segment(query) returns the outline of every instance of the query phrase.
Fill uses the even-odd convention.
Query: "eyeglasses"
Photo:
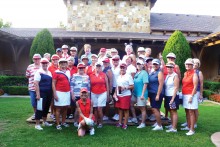
[[[160,64],[153,63],[153,65],[158,65]]]
[[[101,65],[96,65],[96,67],[101,67]]]

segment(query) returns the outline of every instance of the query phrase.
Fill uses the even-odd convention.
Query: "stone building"
[[[219,29],[220,23],[220,16],[189,15],[183,14],[155,13],[150,13],[151,8],[155,5],[156,0],[98,0],[63,0],[67,8],[68,21],[67,30],[55,28],[53,29],[49,29],[53,37],[55,45],[55,48],[60,47],[64,44],[77,47],[80,55],[83,53],[83,45],[86,43],[92,44],[92,53],[98,53],[98,50],[102,47],[111,48],[113,47],[119,50],[120,55],[124,55],[124,43],[132,42],[135,50],[140,46],[152,48],[152,56],[155,57],[162,51],[166,42],[172,33],[176,30],[182,31],[189,43],[192,49],[192,56],[202,60],[202,68],[206,79],[211,79],[218,78],[220,67],[220,51],[219,47],[220,39]],[[23,75],[29,62],[29,51],[33,40],[36,35],[41,29],[13,28],[2,28],[0,31],[0,74],[19,75]]]

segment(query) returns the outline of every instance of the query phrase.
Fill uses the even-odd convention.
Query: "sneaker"
[[[149,119],[151,121],[155,121],[156,119],[154,115],[152,114]]]
[[[90,130],[90,135],[94,135],[95,133],[95,129],[93,128],[91,129]]]
[[[111,118],[114,120],[118,121],[119,120],[119,116],[120,115],[116,114]]]
[[[195,134],[195,131],[188,130],[190,131],[185,134],[188,136],[190,136]]]
[[[167,117],[161,116],[161,120],[167,120],[167,121],[171,120],[171,119]]]
[[[183,130],[189,130],[188,126],[187,126],[183,128],[180,129]]]
[[[142,123],[136,128],[143,128],[147,126],[143,123]]]
[[[67,127],[69,127],[69,124],[65,123],[62,123],[62,126]]]
[[[188,125],[186,121],[185,123],[181,124],[182,127],[186,127]]]
[[[106,116],[103,116],[103,121],[106,121],[110,119]]]
[[[116,126],[117,127],[119,128],[123,126],[122,125],[121,123],[117,123]]]
[[[47,122],[43,122],[42,125],[45,126],[49,127],[53,125]]]
[[[98,128],[102,128],[103,126],[104,125],[100,124],[96,127]]]
[[[170,133],[168,132],[172,132],[176,133],[177,131],[177,129],[169,128],[171,129],[165,131],[167,132]]]
[[[52,113],[50,116],[51,119],[54,119],[55,117]]]
[[[137,118],[132,118],[131,121],[136,124],[138,123]]]
[[[132,123],[132,119],[130,118],[128,118],[128,123]]]
[[[169,126],[165,126],[165,128],[170,129],[172,128],[172,125],[167,125]]]
[[[62,129],[61,125],[57,125],[56,128],[58,130],[62,130]]]
[[[74,122],[74,127],[78,127],[79,123],[78,125],[78,122]]]
[[[73,114],[70,114],[69,117],[69,119],[73,119]]]
[[[152,126],[152,127],[156,127],[157,126],[157,122],[155,122]]]
[[[157,125],[156,127],[152,129],[154,131],[163,130],[163,128],[164,127],[160,126]]]
[[[122,125],[122,129],[126,130],[128,126],[126,125]]]
[[[35,120],[35,115],[34,113],[31,117],[32,120]]]
[[[39,125],[35,125],[35,129],[40,130],[40,131],[44,129]]]

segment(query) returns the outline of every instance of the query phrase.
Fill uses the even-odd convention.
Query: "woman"
[[[78,135],[79,137],[83,137],[85,134],[88,129],[90,131],[90,135],[94,135],[95,133],[95,131],[93,127],[94,122],[93,107],[93,102],[89,99],[88,95],[89,95],[87,88],[82,88],[80,91],[80,97],[79,101],[76,102],[77,109],[79,113],[80,118],[79,119]]]
[[[92,64],[86,67],[86,71],[87,75],[89,75],[94,72],[95,68],[96,68],[95,64],[98,60],[98,56],[96,54],[92,54],[91,56],[91,60],[92,62],[90,63]]]
[[[99,62],[95,63],[96,67],[95,71],[91,74],[90,73],[91,89],[91,98],[93,102],[94,112],[95,116],[97,120],[97,124],[98,124],[97,128],[102,128],[103,126],[103,107],[107,106],[106,105],[107,97],[108,94],[109,96],[109,89],[108,80],[106,74],[102,72],[101,63]]]
[[[89,95],[88,96],[90,99],[90,81],[89,77],[85,72],[85,67],[84,63],[80,62],[82,63],[79,63],[77,67],[78,69],[78,73],[72,75],[70,83],[71,87],[71,98],[72,96],[71,106],[74,107],[76,102],[80,99],[80,89],[85,88],[87,89]],[[77,118],[78,120],[78,115],[77,111],[75,111],[74,118],[74,126],[77,127],[78,125]],[[73,108],[72,111],[70,112],[73,112]]]
[[[99,54],[98,53],[99,58],[98,56],[98,62],[102,62],[106,57],[106,48],[101,48]]]
[[[124,62],[126,62],[126,59],[130,56],[132,59],[132,65],[135,66],[136,66],[136,57],[133,52],[133,50],[132,43],[129,44],[125,43],[125,48],[126,56],[125,54],[122,60]]]
[[[75,61],[74,57],[71,57],[71,56],[67,59],[68,63],[68,69],[70,72],[71,77],[73,74],[77,73],[77,67],[74,66]]]
[[[132,101],[136,101],[139,108],[141,112],[141,117],[142,122],[141,123],[137,128],[143,128],[145,127],[146,113],[146,101],[148,97],[147,84],[149,83],[148,78],[148,74],[144,69],[144,62],[142,60],[138,60],[137,63],[137,70],[138,70],[134,77],[134,87],[133,96],[134,100]]]
[[[185,61],[185,67],[187,71],[184,74],[184,76],[182,82],[182,86],[183,102],[183,106],[185,109],[187,122],[188,126],[185,127],[180,130],[188,130],[190,131],[185,134],[187,135],[192,135],[195,133],[194,126],[196,118],[196,109],[198,109],[198,97],[196,93],[197,93],[198,79],[198,77],[196,73],[193,68],[194,62],[193,64],[193,59],[190,58]]]
[[[164,81],[164,77],[162,72],[160,68],[161,63],[159,59],[153,59],[152,63],[153,65],[154,72],[152,72],[149,76],[149,82],[148,89],[150,101],[153,113],[154,114],[156,118],[156,123],[152,126],[155,128],[151,129],[155,131],[159,130],[163,130],[162,124],[161,123],[160,110],[163,98],[164,92],[163,87]]]
[[[133,79],[130,74],[126,74],[127,67],[126,63],[121,63],[120,66],[120,74],[118,78],[117,79],[117,87],[114,96],[115,99],[117,96],[118,101],[116,101],[115,108],[116,106],[119,110],[119,121],[116,127],[122,127],[123,129],[127,129],[127,124],[129,116],[129,111],[131,99],[131,90],[133,89],[134,85]],[[124,114],[124,123],[122,126],[123,112]]]
[[[40,118],[41,120],[43,116],[43,125],[46,126],[52,126],[52,124],[51,124],[46,121],[47,117],[47,116],[51,102],[52,96],[52,76],[50,71],[48,71],[48,67],[49,63],[48,59],[44,58],[42,58],[40,62],[41,64],[41,68],[35,73],[34,78],[34,82],[36,94],[36,98],[39,102],[40,98],[43,98],[42,105],[42,110],[36,110],[36,112],[35,116],[36,122],[35,129],[39,130],[43,130],[43,129],[40,125]]]
[[[170,128],[165,132],[177,132],[177,128],[178,116],[177,111],[179,107],[179,98],[177,94],[178,93],[179,85],[179,78],[177,74],[174,71],[175,64],[173,62],[169,62],[166,64],[167,72],[168,70],[168,75],[166,77],[164,85],[165,85],[165,109],[169,111],[171,115],[171,125],[167,127]]]
[[[64,122],[66,121],[67,109],[70,104],[70,72],[71,71],[67,70],[67,61],[65,58],[61,58],[60,60],[59,58],[59,69],[55,71],[55,72],[53,75],[53,79],[52,84],[54,99],[54,105],[56,108],[56,129],[58,130],[62,130],[62,129],[61,125],[65,127],[69,127],[70,126],[66,123]],[[60,114],[62,111],[62,123],[60,126]]]

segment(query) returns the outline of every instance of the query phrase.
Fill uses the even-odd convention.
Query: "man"
[[[61,48],[57,48],[56,50],[56,54],[60,57],[58,58],[62,58],[62,49]]]
[[[39,69],[40,69],[41,66],[40,65],[41,55],[39,54],[34,54],[33,58],[33,62],[35,63],[29,65],[27,68],[26,73],[26,77],[27,77],[29,82],[28,86],[29,94],[31,99],[31,103],[34,111],[34,114],[32,116],[32,120],[36,119],[35,118],[36,107],[37,105],[36,99],[36,95],[34,83],[34,78],[35,72]]]
[[[62,58],[66,58],[65,59],[69,58],[68,49],[69,49],[67,45],[63,45],[62,48]]]

